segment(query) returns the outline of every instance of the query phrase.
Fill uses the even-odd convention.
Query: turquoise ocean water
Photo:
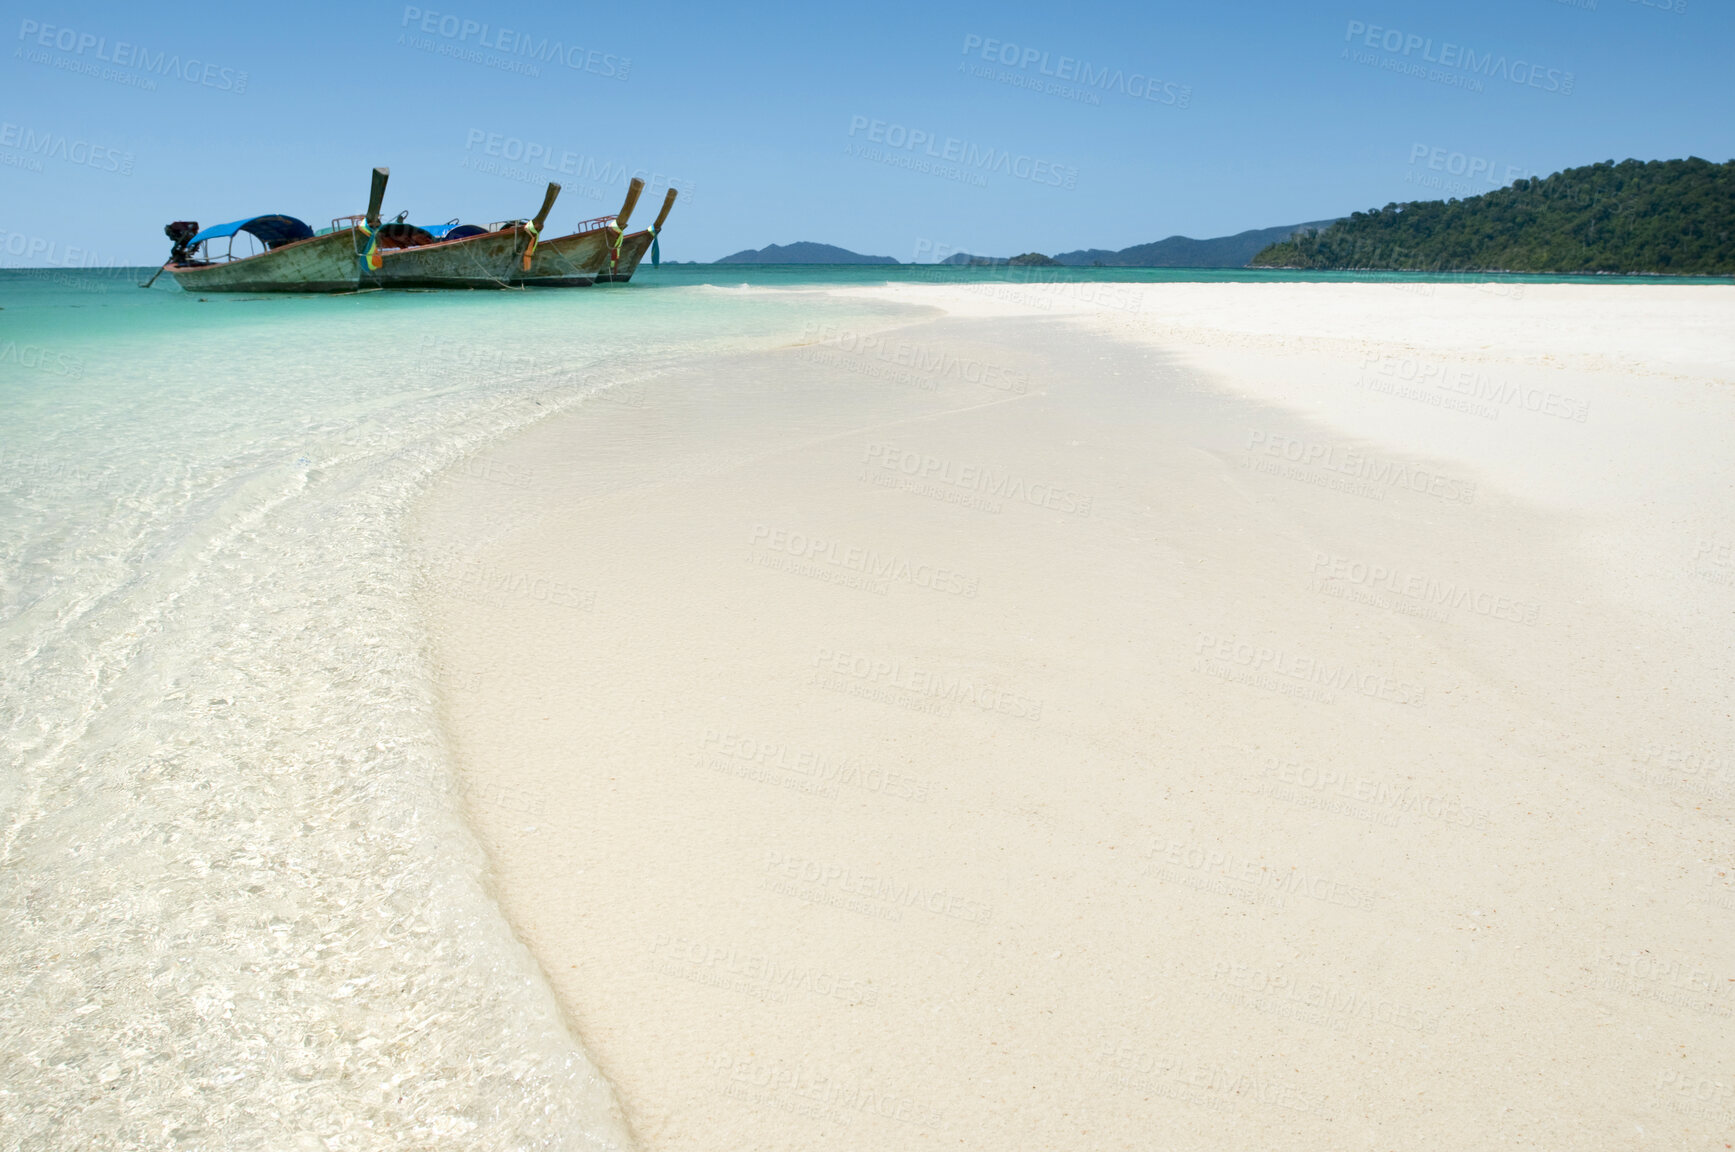
[[[551,994],[485,892],[482,856],[463,825],[436,726],[437,686],[415,602],[421,579],[402,543],[404,518],[429,479],[502,435],[678,363],[793,342],[818,322],[846,328],[884,322],[900,310],[801,289],[904,281],[990,284],[1318,279],[1447,282],[1461,278],[1163,270],[963,269],[663,265],[628,286],[564,292],[367,294],[343,297],[189,296],[166,282],[138,291],[146,270],[0,271],[0,690],[6,757],[0,776],[0,1006],[0,1148],[366,1148],[404,1141],[481,1148],[606,1147],[620,1137],[603,1085],[564,1026]],[[1478,277],[1494,283],[1582,282],[1576,277]]]

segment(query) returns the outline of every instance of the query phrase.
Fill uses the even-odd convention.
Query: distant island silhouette
[[[1051,256],[1032,251],[1006,258],[958,252],[934,263],[950,266],[1046,265],[1084,267],[1244,267],[1259,252],[1276,242],[1288,240],[1298,232],[1326,227],[1334,222],[1327,220],[1239,232],[1232,236],[1198,239],[1178,235],[1116,251],[1101,249],[1084,249]],[[759,249],[747,249],[716,260],[718,264],[900,264],[894,257],[860,254],[835,245],[804,241],[785,245],[772,245]]]

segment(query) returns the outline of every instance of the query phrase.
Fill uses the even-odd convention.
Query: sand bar
[[[418,524],[452,752],[508,918],[538,958],[645,1148],[1074,1148],[1701,1147],[1735,1127],[1735,752],[1728,692],[1735,584],[1735,497],[1726,439],[1735,406],[1735,296],[1727,288],[1246,285],[885,289],[909,318],[876,334],[817,329],[803,345],[679,370],[498,445],[502,473],[456,470],[428,497]]]

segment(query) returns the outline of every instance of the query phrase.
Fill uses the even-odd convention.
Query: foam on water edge
[[[0,815],[0,1122],[0,1147],[357,1148],[436,1144],[477,1148],[615,1148],[631,1144],[611,1092],[567,1027],[546,983],[486,892],[484,858],[464,825],[437,729],[437,691],[401,524],[427,479],[489,441],[621,383],[694,358],[785,343],[810,322],[883,323],[891,308],[811,294],[725,294],[686,289],[268,299],[226,298],[25,281],[1,283],[0,338],[55,353],[0,366],[0,704],[6,716]]]

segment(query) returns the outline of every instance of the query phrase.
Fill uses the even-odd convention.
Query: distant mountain
[[[1389,204],[1277,243],[1259,253],[1253,263],[1263,267],[1481,272],[1730,274],[1735,271],[1735,161],[1718,164],[1695,157],[1682,160],[1605,162],[1566,170],[1466,199]]]
[[[863,255],[835,246],[811,242],[797,242],[789,245],[771,245],[758,250],[744,250],[721,258],[715,263],[778,264],[899,264],[895,257]]]
[[[983,266],[1030,265],[1041,266],[1056,265],[1061,262],[1040,253],[1030,252],[1009,258],[987,257],[961,253],[957,253],[941,261],[941,265],[958,266]]]
[[[1093,249],[1069,252],[1050,257],[1032,251],[1013,257],[991,257],[959,252],[939,262],[951,266],[1049,265],[1127,267],[1244,267],[1259,252],[1276,243],[1286,241],[1299,232],[1324,228],[1335,222],[1331,220],[1247,231],[1232,236],[1204,239],[1177,236],[1116,251]],[[787,245],[772,245],[756,250],[749,249],[720,258],[716,263],[791,264],[899,264],[895,258],[859,254],[836,246],[811,242],[799,242]]]
[[[1299,230],[1324,228],[1334,221],[1318,221],[1310,223],[1252,230],[1230,236],[1206,239],[1194,239],[1179,235],[1117,251],[1093,249],[1061,253],[1053,258],[1057,263],[1074,266],[1143,267],[1244,267],[1257,254],[1270,245],[1288,240]]]

